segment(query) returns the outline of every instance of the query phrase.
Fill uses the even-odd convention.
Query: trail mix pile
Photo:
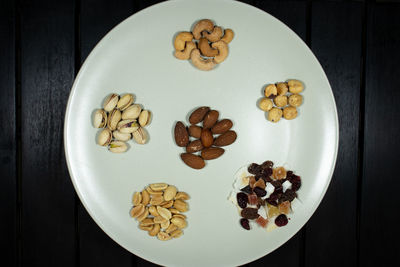
[[[248,166],[247,170],[251,175],[245,177],[241,180],[245,184],[236,195],[237,204],[240,209],[240,213],[241,217],[240,222],[241,226],[246,230],[250,230],[250,221],[254,220],[259,225],[264,228],[271,222],[280,227],[286,225],[288,222],[287,214],[291,213],[291,203],[297,196],[296,192],[301,186],[301,178],[293,173],[293,171],[288,171],[283,167],[273,167],[273,161],[266,161],[260,165],[253,163]]]

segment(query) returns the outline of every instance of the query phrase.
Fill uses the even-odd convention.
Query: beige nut
[[[298,114],[296,107],[289,106],[289,107],[284,108],[283,111],[283,117],[288,120],[291,120],[296,118]]]
[[[229,53],[229,49],[227,43],[226,43],[223,41],[219,41],[212,43],[212,47],[218,50],[218,56],[217,54],[214,58],[214,60],[216,63],[220,63],[224,61],[228,55]]]
[[[201,70],[206,71],[212,70],[216,65],[216,62],[212,59],[211,58],[205,59],[201,57],[199,49],[193,49],[190,57],[192,62],[194,66]]]
[[[146,231],[151,231],[153,227],[153,225],[146,225],[146,226],[139,224],[139,228]]]
[[[145,209],[144,205],[140,204],[138,205],[133,207],[130,212],[131,217],[136,218],[143,214],[143,213],[145,210]]]
[[[279,108],[274,108],[276,107],[272,108],[268,113],[268,116],[267,117],[269,121],[273,122],[277,122],[281,119],[283,111]]]
[[[184,219],[176,217],[175,217],[171,219],[171,223],[175,224],[177,227],[181,229],[186,227],[187,225],[186,221]]]
[[[151,236],[155,236],[159,233],[161,228],[160,225],[161,224],[154,224],[154,225],[150,231],[149,230],[149,235]]]
[[[166,220],[160,224],[161,228],[164,230],[166,230],[169,226],[171,224],[170,221],[171,220]]]
[[[157,235],[157,238],[162,241],[166,241],[171,239],[170,235],[166,233],[161,231],[161,233],[160,231]]]
[[[190,196],[185,192],[181,192],[183,191],[179,192],[175,195],[175,200],[189,200],[190,198]]]
[[[140,224],[141,225],[143,226],[154,225],[155,223],[153,218],[147,218],[143,220],[142,220]]]
[[[217,55],[218,54],[218,50],[217,49],[213,49],[210,45],[207,39],[203,37],[199,39],[198,47],[202,55],[208,57],[213,57]]]
[[[162,207],[165,208],[167,208],[167,209],[172,207],[174,202],[175,201],[171,200],[169,201],[165,201],[159,205]]]
[[[212,42],[216,42],[220,40],[223,35],[223,32],[221,27],[217,26],[216,25],[211,33],[204,31],[202,33],[203,37],[205,37],[208,41]]]
[[[212,32],[214,28],[214,24],[211,20],[207,19],[202,19],[195,24],[192,31],[193,37],[197,40],[199,40],[203,31]]]
[[[140,222],[144,220],[149,214],[148,208],[146,207],[145,206],[145,211],[139,216],[137,218],[138,221]]]
[[[168,186],[168,184],[164,183],[152,183],[154,184],[150,184],[150,188],[154,191],[160,191],[165,190]]]
[[[277,97],[277,86],[276,88],[275,84],[270,84],[266,86],[264,90],[264,93],[266,97],[271,99],[275,98],[276,95]]]
[[[152,195],[150,202],[151,205],[160,205],[164,200],[163,196],[161,195]]]
[[[180,214],[180,211],[174,208],[169,208],[170,212],[173,214]]]
[[[158,217],[154,217],[154,223],[159,223],[160,224],[166,221],[166,219],[165,218],[161,216],[156,216]]]
[[[179,229],[176,230],[170,233],[170,236],[173,238],[179,238],[183,233],[183,231]]]
[[[141,193],[142,197],[142,204],[145,205],[149,204],[150,200],[150,194],[145,190],[144,189]]]
[[[165,189],[164,193],[164,197],[165,201],[168,201],[173,200],[177,193],[177,188],[175,186],[171,185],[170,185]]]
[[[156,217],[160,216],[156,208],[156,206],[150,206],[149,208],[149,212],[152,216]]]
[[[277,90],[277,94],[280,95],[285,95],[288,91],[288,86],[286,82],[280,82],[276,84]]]
[[[268,111],[273,107],[273,103],[271,99],[265,97],[260,100],[258,105],[260,109],[264,111]]]
[[[171,219],[172,215],[170,211],[166,208],[160,207],[162,206],[157,206],[157,211],[160,215],[162,217],[166,219],[167,220]]]
[[[304,87],[303,83],[302,82],[298,80],[293,79],[288,81],[289,91],[292,93],[297,94],[303,91]]]
[[[290,95],[288,99],[289,105],[295,107],[299,107],[303,102],[303,97],[301,95],[297,94],[294,94]]]
[[[188,206],[187,203],[181,200],[175,200],[174,205],[174,209],[175,207],[178,211],[183,212],[187,211],[188,210]]]
[[[179,218],[186,219],[186,216],[183,214],[175,214],[171,217],[174,218]]]
[[[163,192],[161,191],[154,191],[149,187],[147,187],[146,190],[149,194],[153,196],[154,195],[163,195]]]
[[[193,35],[189,32],[181,32],[177,34],[175,39],[174,42],[174,46],[175,50],[180,51],[184,50],[186,42],[191,42],[193,38]]]
[[[132,201],[133,205],[136,206],[140,204],[142,200],[142,196],[140,192],[135,192],[133,196]]]
[[[288,99],[286,95],[279,95],[274,98],[274,102],[277,107],[283,107],[287,105]]]
[[[196,44],[193,42],[187,42],[186,45],[185,49],[182,51],[180,51],[176,50],[174,55],[175,55],[176,58],[182,60],[186,60],[190,58],[191,57],[191,53],[195,48],[196,50]]]
[[[229,29],[225,29],[224,31],[224,35],[221,40],[227,43],[228,45],[231,42],[234,37],[234,33],[233,30]]]
[[[169,234],[170,233],[178,229],[178,227],[174,224],[170,224],[169,227],[164,231]]]

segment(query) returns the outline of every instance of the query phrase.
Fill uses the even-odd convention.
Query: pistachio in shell
[[[140,114],[142,109],[140,105],[136,104],[134,104],[126,108],[122,113],[122,119],[125,120],[129,120],[127,119],[133,120],[138,118]]]
[[[119,95],[114,93],[112,93],[104,100],[103,107],[105,111],[110,112],[116,107],[119,100]]]
[[[126,94],[122,96],[121,96],[117,104],[117,108],[122,111],[129,107],[134,101],[134,96],[131,94]]]
[[[122,133],[132,133],[138,130],[139,128],[139,124],[135,121],[137,120],[123,120],[119,122],[117,126],[118,130]]]
[[[102,109],[97,109],[95,113],[93,119],[93,124],[95,128],[104,128],[106,126],[107,122],[107,113]]]
[[[111,141],[112,137],[112,133],[108,128],[104,128],[99,134],[97,140],[97,144],[101,146],[107,146]]]

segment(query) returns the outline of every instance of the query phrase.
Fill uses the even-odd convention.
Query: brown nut
[[[226,146],[231,144],[236,141],[237,136],[236,132],[232,130],[230,130],[219,136],[215,139],[214,144],[216,146]]]
[[[174,218],[179,218],[186,219],[186,216],[183,214],[175,214],[171,217]]]
[[[155,191],[153,190],[149,187],[148,186],[145,190],[152,196],[162,196],[163,192],[161,191]]]
[[[201,157],[205,160],[210,160],[215,159],[219,157],[223,154],[225,150],[223,148],[215,147],[211,147],[203,149],[201,153]]]
[[[154,224],[154,225],[150,231],[149,230],[149,235],[152,236],[156,236],[160,231],[160,224]]]
[[[150,184],[150,188],[154,191],[160,191],[165,190],[168,186],[168,184],[164,183],[152,183],[154,184]]]
[[[303,100],[303,97],[301,95],[297,94],[293,94],[291,95],[290,95],[288,99],[289,105],[294,107],[298,107],[302,104]]]
[[[209,107],[203,106],[198,108],[192,112],[189,118],[189,122],[192,124],[196,124],[202,121],[210,109]]]
[[[144,225],[146,226],[139,224],[139,228],[146,231],[151,231],[154,226],[152,225]]]
[[[202,143],[201,140],[195,140],[191,142],[186,146],[186,152],[188,153],[192,153],[197,152],[203,149],[204,148]]]
[[[196,169],[201,169],[205,167],[205,162],[201,157],[188,153],[183,153],[180,155],[183,162],[190,167]]]
[[[225,29],[224,31],[224,35],[221,40],[227,43],[228,45],[231,42],[234,37],[234,32],[230,29]]]
[[[213,127],[214,125],[217,121],[219,117],[219,112],[215,110],[210,110],[205,116],[203,120],[203,128],[205,128],[205,129]]]
[[[184,124],[180,121],[178,121],[175,126],[174,133],[175,141],[178,146],[182,147],[186,147],[189,142],[189,136],[186,128]]]
[[[131,217],[136,218],[140,216],[145,210],[145,209],[144,205],[140,204],[136,206],[131,209],[130,213]]]
[[[212,43],[212,47],[218,50],[218,56],[217,54],[214,58],[214,60],[216,63],[220,63],[224,61],[228,55],[229,53],[229,49],[227,43],[226,43],[223,41],[219,41]]]
[[[140,204],[142,200],[142,196],[140,192],[135,192],[133,196],[132,202],[134,206],[136,206]]]
[[[150,201],[150,205],[160,205],[164,200],[163,196],[161,195],[153,195]]]
[[[138,221],[140,222],[144,220],[149,214],[148,208],[146,207],[145,206],[145,211],[139,216],[137,218]]]
[[[287,173],[284,167],[278,167],[273,169],[273,175],[272,173],[273,178],[278,179],[276,180],[280,180],[286,178]]]
[[[167,220],[171,219],[172,215],[170,211],[167,209],[160,206],[157,206],[157,211],[160,215],[162,217],[166,219]]]
[[[171,201],[165,201],[159,205],[162,207],[165,208],[167,208],[167,209],[172,207],[173,205],[173,200],[169,200]]]
[[[264,92],[265,96],[271,99],[275,98],[277,95],[277,88],[274,84],[270,84],[265,87]]]
[[[214,134],[222,134],[226,132],[232,128],[233,124],[231,120],[228,119],[224,119],[218,122],[211,128],[211,132]]]
[[[171,239],[170,235],[166,233],[161,231],[161,233],[160,231],[157,235],[157,238],[162,241],[166,241]]]
[[[268,120],[272,122],[278,122],[281,118],[283,113],[281,109],[279,108],[275,108],[275,107],[271,109],[268,113]]]
[[[190,125],[188,131],[190,136],[195,137],[193,138],[198,138],[198,140],[201,136],[202,127],[195,125]]]
[[[207,19],[202,19],[194,25],[192,32],[193,33],[193,37],[197,40],[199,40],[201,37],[202,32],[205,31],[212,32],[214,28],[214,24],[211,20]]]
[[[164,231],[169,234],[172,232],[173,232],[179,228],[174,224],[170,224],[169,227]]]
[[[208,129],[203,129],[201,135],[201,141],[204,147],[209,147],[213,144],[214,140],[213,136],[210,130]]]
[[[150,194],[145,190],[144,189],[141,193],[142,197],[142,204],[146,206],[148,203],[149,205],[150,199]]]
[[[149,212],[152,216],[156,217],[160,216],[156,208],[156,206],[150,206],[149,208]]]
[[[175,187],[176,186],[170,185],[165,189],[164,193],[164,197],[165,201],[169,201],[174,199],[177,193],[177,188]]]
[[[287,105],[288,100],[286,95],[279,95],[274,98],[274,102],[277,107],[283,107]]]
[[[190,199],[190,196],[185,192],[178,192],[175,197],[175,200],[186,200]]]
[[[186,221],[184,219],[176,217],[175,217],[171,219],[171,223],[175,225],[179,228],[181,229],[186,227],[187,225]]]
[[[172,214],[178,214],[181,212],[176,209],[174,208],[169,208],[169,210],[170,210]]]
[[[180,237],[183,233],[183,231],[179,229],[176,230],[170,233],[170,235],[172,238],[176,238]]]
[[[206,32],[208,31],[203,31],[202,34],[207,40],[213,43],[214,42],[216,42],[222,39],[220,38],[223,36],[223,32],[221,27],[217,26],[216,25],[211,33]]]
[[[290,106],[283,109],[283,117],[288,120],[291,120],[296,118],[298,114],[297,109],[294,107]]]
[[[277,90],[277,94],[280,95],[285,95],[288,91],[288,86],[286,82],[280,82],[276,84]]]
[[[193,35],[189,32],[180,32],[176,37],[174,41],[174,46],[175,50],[180,51],[184,50],[186,43],[187,42],[191,42],[193,38]]]
[[[174,208],[181,212],[186,212],[188,209],[188,205],[185,201],[181,200],[175,200],[174,203]]]
[[[165,218],[161,216],[156,216],[158,217],[154,217],[154,223],[158,223],[159,224],[163,223],[168,219],[165,219]]]
[[[264,111],[268,111],[272,109],[273,105],[273,103],[271,99],[265,97],[260,100],[258,105],[260,109]]]
[[[181,51],[177,50],[176,50],[174,54],[177,59],[183,60],[187,60],[191,57],[191,53],[195,48],[196,50],[196,44],[194,42],[190,41],[191,42],[186,42],[186,44],[185,49]]]
[[[213,49],[210,45],[207,39],[203,37],[199,39],[198,47],[202,55],[208,57],[213,57],[217,55],[218,54],[218,50],[217,49]]]
[[[154,221],[153,218],[147,218],[143,220],[142,220],[140,224],[141,225],[143,226],[154,225]]]
[[[303,91],[304,87],[303,83],[302,82],[298,80],[293,79],[288,81],[289,91],[294,94],[297,94]]]

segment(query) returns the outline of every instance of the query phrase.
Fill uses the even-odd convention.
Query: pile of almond
[[[175,186],[164,183],[152,183],[141,192],[135,192],[133,196],[133,207],[130,212],[131,217],[135,218],[139,223],[139,228],[148,231],[150,236],[157,236],[158,239],[164,241],[180,237],[183,233],[182,229],[187,227],[186,216],[181,213],[188,211],[188,205],[185,201],[190,198],[188,194],[184,192],[179,192]]]
[[[176,123],[174,131],[175,141],[177,145],[186,149],[186,153],[181,153],[181,158],[185,164],[194,169],[201,169],[205,167],[205,160],[211,160],[220,157],[225,151],[221,146],[227,146],[231,144],[236,140],[237,136],[236,132],[231,129],[233,125],[232,121],[228,119],[223,119],[219,121],[219,112],[215,110],[210,110],[209,107],[204,106],[193,111],[189,118],[190,126],[186,127],[180,120]],[[202,122],[202,126],[196,125]]]

